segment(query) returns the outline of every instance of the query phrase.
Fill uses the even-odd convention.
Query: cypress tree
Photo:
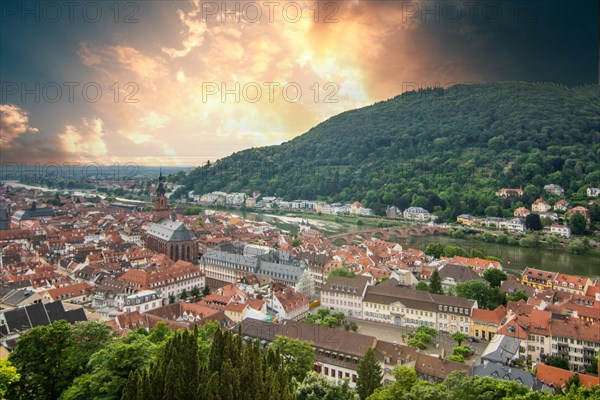
[[[430,283],[429,285],[430,289],[430,293],[439,294],[443,294],[443,291],[441,281],[438,270],[434,269],[430,277]]]
[[[368,397],[381,385],[381,381],[383,376],[381,366],[376,357],[373,349],[369,348],[359,363],[357,371],[358,375],[357,382],[357,390],[361,400],[364,400]]]
[[[127,382],[123,390],[121,400],[137,400],[139,375],[136,371],[130,371]]]

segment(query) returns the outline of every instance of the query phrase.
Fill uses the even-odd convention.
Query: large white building
[[[477,308],[477,302],[458,297],[432,294],[428,292],[417,290],[407,286],[401,285],[394,279],[390,279],[378,285],[368,287],[363,302],[363,319],[402,326],[409,326],[413,327],[428,326],[443,332],[458,332],[469,334],[471,312],[473,308]]]
[[[403,212],[403,217],[407,219],[421,221],[426,221],[431,219],[431,214],[425,209],[421,207],[410,207]]]
[[[369,283],[369,277],[358,276],[353,278],[343,277],[331,277],[321,289],[320,298],[321,296],[321,306],[329,309],[333,311],[337,311],[342,312],[349,317],[362,318],[362,302]]]
[[[243,277],[250,274],[265,276],[275,281],[291,286],[309,298],[314,296],[314,282],[311,278],[308,265],[305,261],[294,258],[291,254],[274,250],[270,248],[240,243],[224,243],[204,254],[201,260],[201,267],[207,278],[233,283],[237,282]]]

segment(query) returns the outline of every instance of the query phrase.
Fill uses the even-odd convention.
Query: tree
[[[463,356],[461,357],[466,358],[470,357],[473,351],[472,350],[469,346],[463,346],[459,345],[459,346],[453,348],[453,354]]]
[[[514,295],[507,294],[506,297],[507,301],[510,301],[517,302],[522,299],[522,300],[527,301],[528,299],[528,297],[523,291],[519,290],[518,291],[513,294]]]
[[[181,300],[186,300],[188,296],[188,294],[186,290],[184,289],[180,294],[180,296],[179,296]]]
[[[456,354],[451,354],[447,356],[446,359],[457,362],[464,363],[464,358],[462,355]]]
[[[415,289],[423,291],[429,291],[430,289],[429,285],[426,282],[421,280],[422,281],[419,281],[415,287]]]
[[[49,325],[36,327],[22,335],[15,350],[9,355],[9,360],[16,368],[22,379],[14,387],[16,393],[11,397],[21,399],[34,399],[38,400],[55,399],[72,383],[74,379],[83,373],[91,355],[111,340],[110,327],[97,322],[90,322],[78,323],[72,326],[67,322],[62,320]]]
[[[139,368],[149,364],[156,352],[157,347],[147,336],[134,332],[121,339],[113,341],[98,351],[91,357],[87,367],[89,372],[76,378],[73,383],[61,396],[60,400],[86,400],[119,399],[130,374]]]
[[[568,359],[560,356],[548,356],[544,361],[545,364],[555,367],[567,370],[569,370],[569,364]]]
[[[168,298],[169,304],[171,304],[175,303],[175,296],[171,294]]]
[[[570,218],[569,220],[569,224],[573,234],[577,235],[581,235],[585,233],[586,226],[586,222],[585,218],[582,214],[578,213],[573,213]]]
[[[457,296],[477,301],[479,308],[494,309],[505,302],[505,295],[501,292],[499,288],[493,288],[483,282],[476,280],[470,280],[470,281],[458,283],[454,289]]]
[[[287,363],[289,373],[299,381],[302,381],[305,377],[307,373],[313,369],[314,359],[314,350],[311,343],[309,342],[283,336],[277,336],[275,340],[271,343],[270,347],[278,351]]]
[[[500,287],[503,281],[507,280],[507,274],[501,270],[494,268],[487,268],[484,272],[483,276],[489,283],[491,287]]]
[[[539,215],[535,213],[532,213],[527,215],[525,221],[525,225],[526,229],[535,231],[539,231],[543,229],[543,225],[542,223]]]
[[[194,297],[194,298],[199,296],[200,295],[200,291],[198,287],[199,286],[194,286],[191,291],[191,296]]]
[[[307,374],[305,378],[296,390],[296,400],[359,400],[359,397],[355,390],[349,386],[348,382],[344,380],[340,383],[333,382],[324,376],[312,371]]]
[[[348,268],[340,267],[342,268],[337,268],[332,270],[328,275],[328,279],[334,276],[344,277],[348,277],[351,278],[355,277],[355,274],[347,269]]]
[[[452,338],[458,343],[458,346],[461,346],[461,343],[469,337],[465,334],[458,331],[452,334]]]
[[[0,359],[0,400],[5,400],[5,397],[11,386],[18,382],[20,379],[20,375],[15,367],[6,359]]]
[[[429,288],[430,286],[430,292],[436,294],[443,294],[443,291],[441,281],[439,274],[439,272],[436,267],[431,274],[430,279]]]
[[[425,252],[426,254],[434,257],[435,258],[439,258],[443,255],[444,248],[443,244],[439,242],[433,242],[426,245]]]
[[[210,294],[210,288],[209,286],[205,286],[202,291],[202,294],[205,296]]]
[[[405,366],[397,366],[393,368],[394,381],[379,388],[369,397],[369,400],[390,400],[401,399],[405,394],[409,393],[412,389],[419,381],[415,369]]]
[[[358,376],[356,385],[358,394],[362,400],[366,399],[380,386],[383,375],[381,365],[377,359],[374,351],[370,346],[363,357],[358,364],[357,373]]]

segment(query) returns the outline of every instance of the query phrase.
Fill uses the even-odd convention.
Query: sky
[[[570,86],[599,83],[598,1],[546,1],[377,1],[373,0],[317,1],[179,1],[159,0],[129,1],[5,1],[0,2],[0,157],[1,163],[126,164],[176,166],[197,166],[248,148],[277,144],[288,141],[338,113],[378,102],[420,87],[509,80],[553,82]]]

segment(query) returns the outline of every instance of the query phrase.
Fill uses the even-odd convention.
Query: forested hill
[[[456,86],[446,89],[438,88],[405,93],[392,99],[332,117],[297,138],[280,145],[240,151],[211,165],[196,169],[180,181],[198,194],[218,190],[230,192],[259,190],[264,195],[275,195],[290,199],[320,199],[330,201],[362,201],[364,205],[380,211],[392,203],[403,209],[411,205],[422,206],[449,219],[461,213],[483,214],[490,205],[497,204],[499,214],[508,212],[493,196],[499,187],[525,187],[527,203],[542,194],[544,184],[554,183],[564,187],[568,198],[577,200],[589,185],[600,185],[600,102],[598,85],[572,88],[546,83],[505,82]]]

